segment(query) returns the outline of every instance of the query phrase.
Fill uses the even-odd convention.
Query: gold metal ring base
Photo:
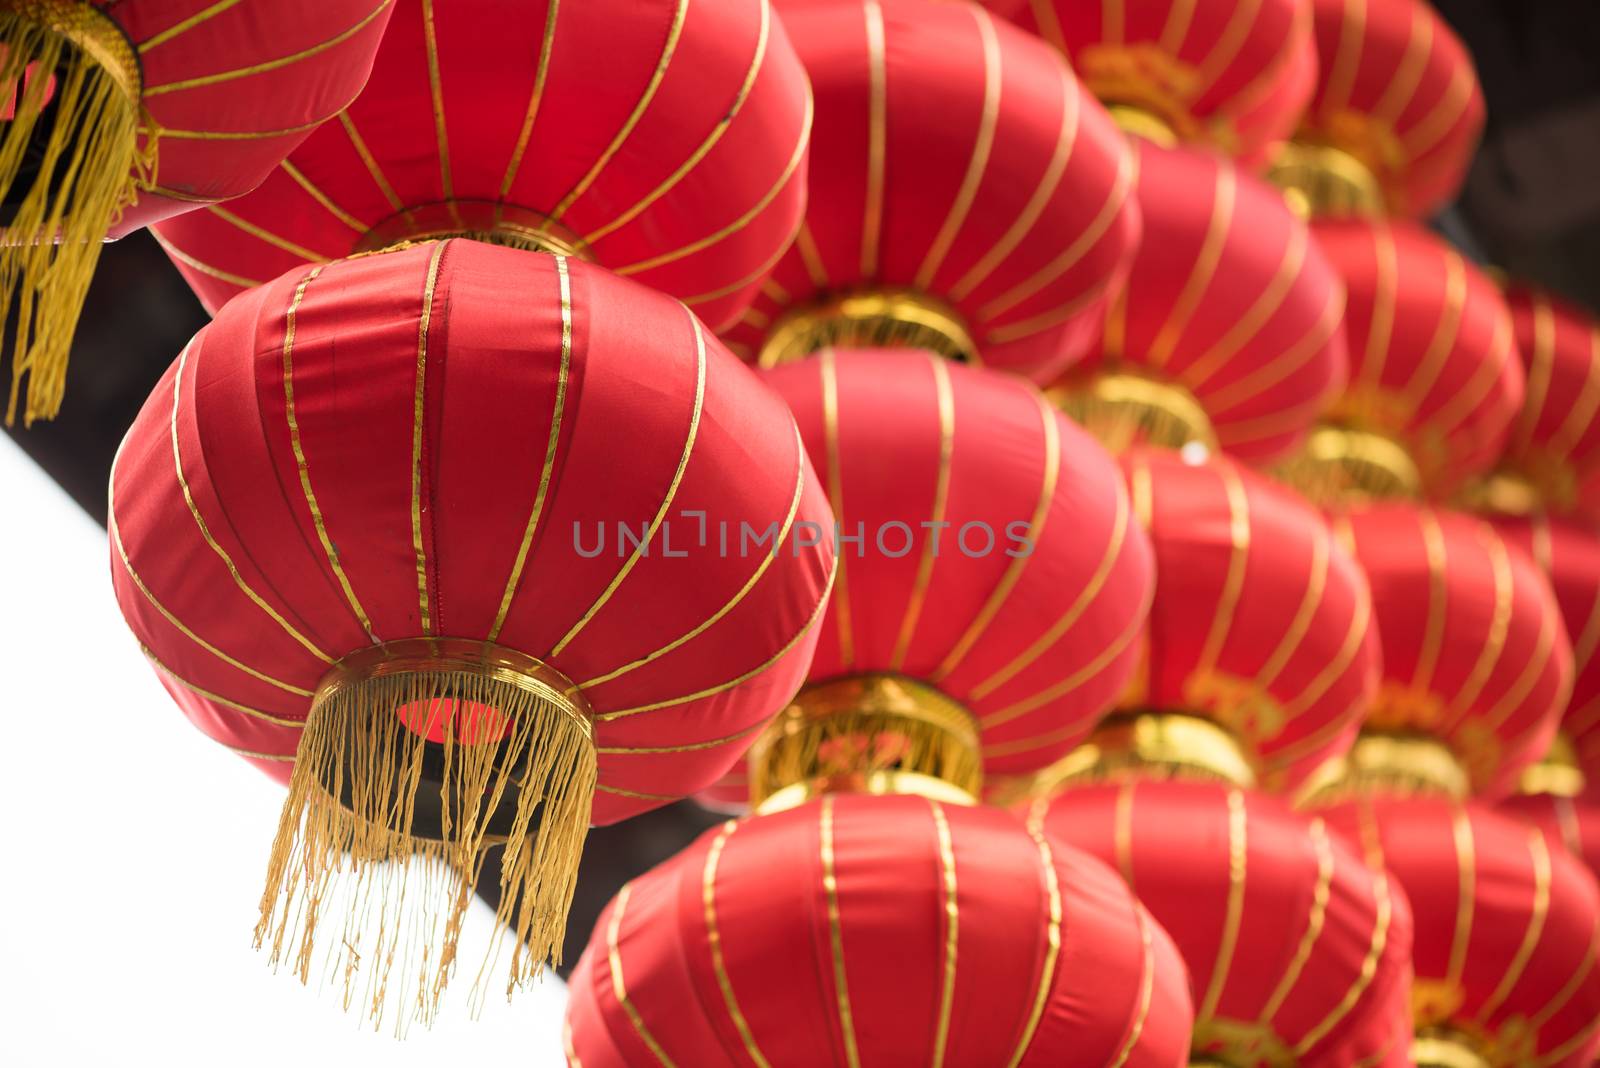
[[[501,246],[548,253],[585,260],[592,259],[587,246],[577,234],[562,224],[540,213],[508,204],[485,201],[455,200],[409,207],[379,223],[360,238],[351,252],[355,254],[382,252],[431,240],[463,238]]]
[[[1298,453],[1277,465],[1272,473],[1319,505],[1358,503],[1379,500],[1420,498],[1424,484],[1420,470],[1404,446],[1383,434],[1350,427],[1323,425],[1314,430]]]
[[[927,350],[960,362],[979,363],[978,348],[960,314],[949,304],[929,294],[909,289],[869,289],[834,295],[788,310],[771,328],[757,356],[758,365],[765,368],[796,361],[825,348],[911,348]]]
[[[1281,189],[1291,209],[1304,218],[1315,216],[1376,216],[1384,213],[1386,204],[1383,192],[1371,170],[1354,155],[1333,146],[1291,140],[1283,145],[1268,171],[1268,178]]]
[[[1525,769],[1519,778],[1518,791],[1524,794],[1546,794],[1569,798],[1581,796],[1586,787],[1586,778],[1578,763],[1576,751],[1571,739],[1565,732],[1558,732],[1545,756],[1538,762]]]
[[[1140,443],[1175,449],[1198,444],[1213,453],[1220,448],[1209,416],[1194,395],[1178,383],[1162,380],[1124,367],[1071,378],[1045,391],[1048,399],[1115,453]]]
[[[1025,796],[1048,797],[1074,785],[1134,779],[1189,779],[1217,781],[1248,789],[1256,786],[1256,775],[1241,746],[1231,733],[1209,720],[1182,712],[1152,711],[1113,713],[1094,731],[1089,740],[1047,768],[993,799],[1002,804],[1022,800]]]
[[[1364,730],[1348,752],[1319,777],[1319,786],[1303,795],[1304,803],[1326,804],[1344,797],[1376,790],[1440,796],[1463,800],[1470,796],[1471,784],[1469,774],[1452,751],[1436,738],[1423,735]]]
[[[1417,1068],[1492,1068],[1492,1062],[1480,1052],[1470,1038],[1450,1029],[1431,1029],[1416,1035],[1411,1048],[1412,1059]]]

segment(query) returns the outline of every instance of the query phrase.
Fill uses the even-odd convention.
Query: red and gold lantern
[[[1235,1066],[1342,1066],[1361,1064],[1409,1068],[1412,1027],[1410,997],[1411,915],[1404,895],[1383,870],[1372,870],[1319,819],[1300,816],[1265,794],[1213,782],[1133,780],[1083,785],[1028,806],[1030,824],[1116,867],[1140,900],[1170,933],[1190,972],[1196,1012],[1192,1062]]]
[[[0,138],[0,251],[0,307],[18,309],[7,422],[21,409],[25,422],[56,416],[62,402],[69,346],[102,243],[162,218],[249,192],[316,127],[350,102],[363,87],[394,0],[248,0],[221,4],[203,0],[12,0],[0,6],[0,86],[7,103]]]
[[[684,853],[628,884],[604,912],[568,986],[567,1053],[569,1064],[605,1068],[650,1064],[808,1068],[820,1064],[882,1068],[913,1063],[956,1067],[1180,1068],[1187,1060],[1191,1011],[1183,967],[1166,935],[1107,867],[996,810],[923,798],[843,794],[725,824],[703,836]]]
[[[743,319],[724,335],[733,351],[766,367],[828,346],[925,348],[1047,381],[1085,351],[1105,303],[1121,280],[1139,232],[1132,195],[1134,166],[1113,123],[1049,47],[972,4],[917,0],[840,0],[783,5],[784,22],[810,75],[817,101],[809,205],[799,236]]]
[[[715,330],[735,320],[794,235],[803,211],[811,103],[804,72],[766,0],[595,0],[530,4],[499,0],[400,0],[366,91],[331,124],[310,138],[254,195],[224,209],[199,213],[157,231],[204,304],[214,310],[233,294],[292,268],[410,239],[460,235],[581,256],[683,300]]]
[[[1293,129],[1314,88],[1317,62],[1308,11],[1300,0],[1232,0],[1202,4],[1177,0],[1129,0],[1108,4],[1095,0],[986,0],[989,6],[1045,38],[1067,55],[1093,94],[1115,108],[1140,112],[1180,139],[1256,163]]]
[[[614,821],[700,789],[720,776],[803,681],[833,571],[827,540],[791,537],[799,526],[820,529],[828,508],[784,403],[744,368],[677,302],[584,263],[456,239],[297,270],[234,301],[190,344],[144,408],[115,463],[110,527],[116,594],[130,625],[180,707],[206,733],[280,775],[293,768],[256,937],[307,977],[318,923],[333,911],[335,869],[346,872],[358,899],[332,957],[348,965],[347,982],[417,981],[416,1013],[429,1017],[455,959],[456,933],[489,842],[505,843],[500,916],[522,939],[512,979],[527,978],[557,946],[586,824]],[[449,893],[403,938],[393,921],[408,882],[414,894]],[[767,544],[742,553],[721,535],[742,525],[768,533]]]
[[[1549,847],[1554,850],[1564,849],[1584,863],[1593,875],[1600,876],[1600,805],[1587,798],[1544,791],[1514,795],[1497,804],[1497,810],[1534,825],[1544,837]]]
[[[1448,204],[1458,191],[1480,138],[1486,109],[1475,69],[1466,48],[1427,0],[1311,0],[1320,70],[1314,96],[1294,140],[1283,148],[1274,163],[1274,174],[1303,205],[1320,212],[1390,213],[1401,217],[1426,218]]]
[[[1145,234],[1125,288],[1109,307],[1098,346],[1050,391],[1052,398],[1115,450],[1138,440],[1174,448],[1196,443],[1253,461],[1273,460],[1299,445],[1322,412],[1344,386],[1347,360],[1340,322],[1344,307],[1343,284],[1302,222],[1290,212],[1277,191],[1226,160],[1203,151],[1166,147],[1135,137],[1139,171],[1137,194]]]

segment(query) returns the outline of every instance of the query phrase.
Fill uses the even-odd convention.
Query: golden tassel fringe
[[[62,404],[71,340],[104,240],[114,222],[155,174],[156,137],[153,122],[144,148],[139,145],[141,115],[139,66],[131,45],[114,22],[91,6],[76,0],[17,0],[0,14],[0,85],[15,89],[15,116],[0,132],[0,197],[10,197],[26,163],[36,163],[37,171],[8,223],[0,259],[0,314],[14,314],[15,332],[7,424],[14,424],[20,402],[25,423],[57,415]],[[52,124],[41,147],[35,143],[36,128],[48,104],[55,109]],[[45,100],[51,72],[56,75],[53,100]]]
[[[268,945],[273,968],[287,963],[304,984],[311,979],[319,928],[326,937],[322,976],[341,982],[346,1011],[359,999],[374,1029],[381,1027],[388,998],[400,999],[395,1031],[400,1036],[412,1019],[430,1026],[457,964],[462,927],[490,846],[504,843],[495,935],[477,971],[469,1001],[474,1015],[482,1008],[486,975],[497,963],[501,938],[507,930],[516,938],[507,978],[506,994],[540,976],[546,960],[558,963],[598,773],[589,717],[564,695],[561,683],[491,665],[433,660],[436,670],[411,670],[417,661],[393,658],[394,644],[378,648],[379,670],[346,670],[347,659],[320,689],[306,725],[273,848],[254,938],[258,949]],[[441,741],[430,743],[401,719],[404,709],[426,709],[434,725],[445,724]],[[495,743],[480,712],[490,709],[505,735]],[[437,837],[418,838],[419,817]]]

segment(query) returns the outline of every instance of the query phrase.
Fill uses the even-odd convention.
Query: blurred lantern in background
[[[1110,120],[1050,48],[971,3],[924,0],[789,0],[778,5],[817,94],[810,202],[797,239],[740,323],[724,334],[733,352],[767,367],[827,347],[916,347],[1047,381],[1084,352],[1106,303],[1120,284],[1138,236],[1138,213],[1132,198],[1134,163]]]
[[[391,244],[452,234],[583,257],[684,301],[716,331],[736,319],[796,232],[805,203],[806,151],[813,109],[805,77],[779,21],[765,0],[598,0],[529,4],[500,0],[400,0],[364,93],[299,149],[251,198],[157,228],[157,234],[204,303],[214,310],[236,292],[293,268]]]
[[[127,619],[177,702],[201,730],[280,774],[294,764],[256,937],[307,980],[319,944],[376,1021],[392,986],[405,1014],[429,1019],[456,964],[457,934],[488,844],[504,843],[499,917],[522,941],[510,966],[512,983],[536,974],[559,942],[586,825],[620,820],[711,784],[802,683],[834,570],[829,543],[789,536],[801,526],[820,530],[828,509],[786,407],[677,302],[582,262],[454,239],[296,270],[231,302],[194,340],[153,394],[125,442],[113,475],[111,531],[115,588]],[[768,531],[775,541],[746,554],[723,550],[714,534],[730,525]]]
[[[394,0],[257,0],[16,0],[0,8],[0,93],[6,101],[0,138],[0,305],[16,324],[7,423],[21,411],[25,422],[55,417],[62,403],[70,343],[103,242],[169,216],[249,192],[302,140],[361,91]]]

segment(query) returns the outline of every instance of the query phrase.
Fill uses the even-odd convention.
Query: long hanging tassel
[[[12,199],[24,164],[37,159],[37,168],[6,226],[0,253],[0,314],[15,312],[15,337],[6,423],[14,424],[20,403],[25,423],[57,415],[62,404],[71,339],[106,235],[123,210],[136,199],[138,186],[151,184],[155,170],[156,138],[153,122],[141,148],[137,65],[129,46],[108,18],[86,4],[28,0],[17,10],[0,12],[0,85],[15,91],[15,115],[0,133],[0,198]],[[74,40],[101,42],[118,54],[128,51],[121,70],[112,70]],[[41,145],[35,135],[48,104],[55,112]]]
[[[317,957],[319,930],[326,935],[322,975],[341,985],[346,1009],[359,1002],[376,1029],[391,998],[402,1005],[394,1030],[402,1035],[412,1019],[430,1025],[456,968],[463,925],[490,845],[504,842],[496,933],[513,932],[519,943],[510,963],[506,993],[537,978],[547,960],[558,961],[597,778],[596,755],[585,720],[552,693],[536,692],[468,671],[407,672],[369,679],[335,691],[317,704],[306,724],[271,857],[255,938],[275,967],[287,963],[302,982],[309,982]],[[421,708],[443,728],[442,742],[431,743],[396,711]],[[482,1006],[487,972],[498,938],[487,949],[469,1000],[475,1013]],[[416,838],[421,804],[438,838]],[[444,770],[423,778],[430,743]],[[464,722],[487,708],[495,715]]]

